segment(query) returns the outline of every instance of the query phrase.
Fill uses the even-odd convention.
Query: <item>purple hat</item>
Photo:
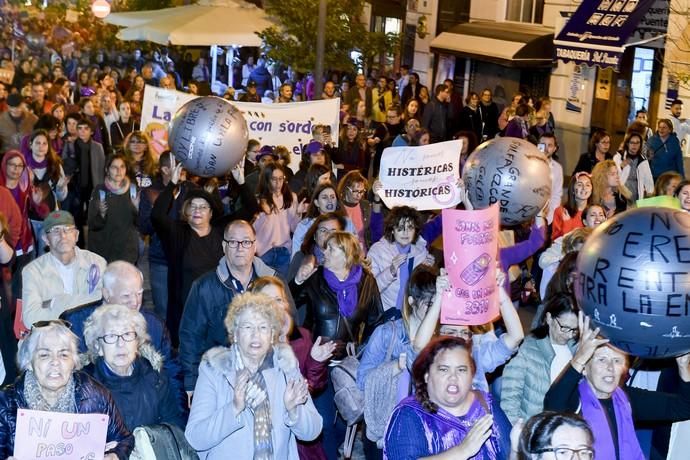
[[[305,150],[307,154],[311,154],[310,155],[319,153],[323,151],[324,149],[322,143],[321,143],[317,141],[312,141],[307,145]]]
[[[272,146],[267,145],[263,146],[262,146],[260,150],[256,156],[256,160],[258,161],[263,157],[269,155],[273,157],[273,158],[277,160],[278,159],[278,155],[276,155]]]

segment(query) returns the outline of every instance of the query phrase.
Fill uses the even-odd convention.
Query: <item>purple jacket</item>
[[[389,421],[384,440],[384,460],[411,460],[438,454],[460,444],[477,420],[486,414],[487,410],[494,415],[492,434],[472,460],[496,460],[508,458],[510,450],[510,434],[511,426],[505,415],[489,393],[475,391],[476,397],[466,415],[457,418],[440,407],[435,415],[426,411],[413,395],[405,399],[395,409]]]

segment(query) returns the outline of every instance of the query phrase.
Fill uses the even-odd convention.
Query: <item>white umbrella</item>
[[[163,45],[210,46],[261,46],[261,39],[255,34],[273,25],[263,10],[252,4],[239,0],[202,0],[197,4],[151,11],[110,14],[105,20],[114,25],[130,25],[118,33],[117,38],[127,41],[149,41]],[[212,82],[215,82],[215,67],[216,55],[215,47],[212,51],[213,60],[212,73]]]

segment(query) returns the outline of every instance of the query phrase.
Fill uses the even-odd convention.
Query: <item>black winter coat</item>
[[[117,446],[105,453],[115,453],[120,460],[127,460],[134,446],[134,438],[127,428],[115,403],[108,390],[84,372],[76,371],[73,375],[75,382],[75,399],[78,413],[87,414],[107,414],[109,417],[106,442],[117,441]],[[0,459],[5,459],[12,455],[14,448],[17,408],[29,408],[24,396],[24,382],[25,374],[22,374],[15,383],[4,388],[0,393]]]
[[[321,337],[343,343],[352,341],[347,327],[344,322],[348,323],[357,343],[364,343],[369,337],[381,320],[383,313],[379,290],[375,279],[369,271],[364,268],[358,288],[358,303],[352,316],[345,318],[340,313],[336,294],[328,285],[324,277],[323,267],[319,267],[317,271],[301,285],[297,285],[293,280],[290,284],[290,289],[297,308],[306,308],[304,327],[309,330],[314,338]],[[345,347],[338,347],[335,358],[341,357]]]
[[[83,369],[109,390],[124,420],[126,426],[130,431],[139,426],[165,423],[174,424],[184,430],[184,412],[166,375],[154,369],[149,361],[141,356],[134,361],[134,368],[131,376],[123,377],[114,374],[107,366],[103,358],[98,358],[96,362]]]

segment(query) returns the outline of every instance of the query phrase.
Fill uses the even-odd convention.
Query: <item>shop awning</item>
[[[590,66],[612,67],[617,71],[626,47],[637,45],[663,37],[662,35],[631,43],[629,41],[640,21],[656,0],[603,0],[601,1],[585,1],[581,4],[555,39],[554,43],[555,59],[566,61],[572,61]]]
[[[553,60],[553,31],[549,27],[514,23],[483,21],[458,24],[449,30],[440,34],[431,41],[431,48],[432,52],[460,55],[479,60],[492,62],[509,67],[551,67]]]

